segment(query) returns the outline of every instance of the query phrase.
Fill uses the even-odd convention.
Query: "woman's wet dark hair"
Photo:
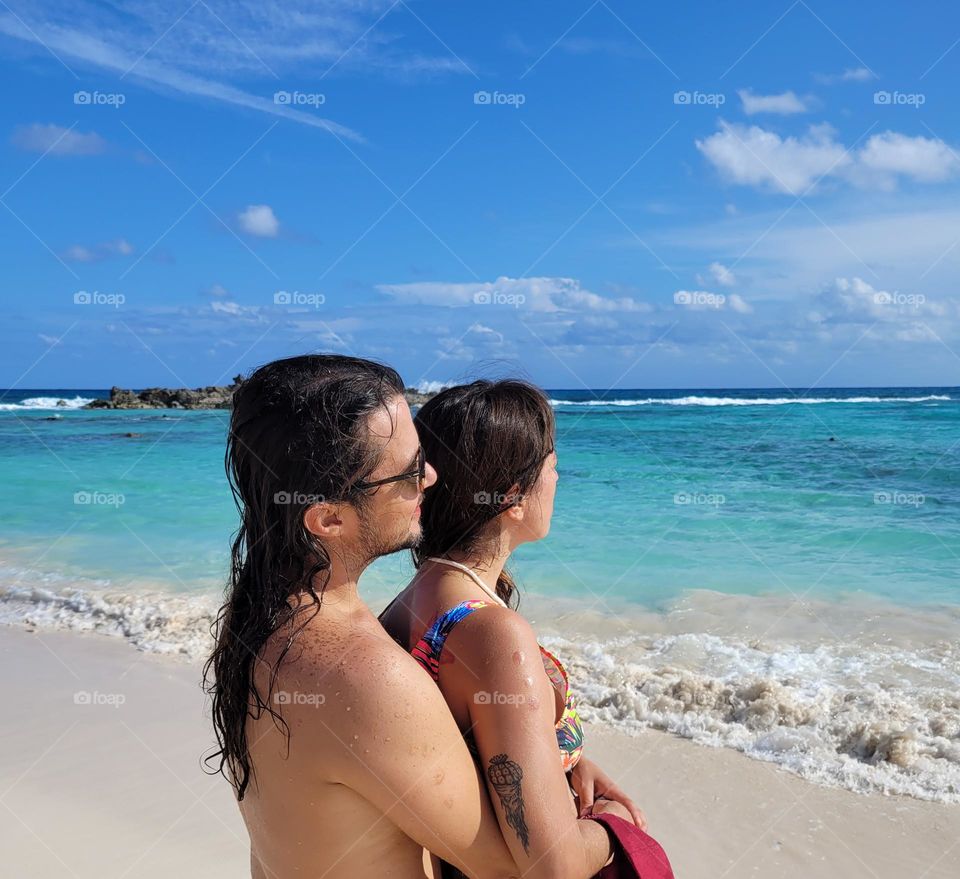
[[[495,381],[483,380],[445,389],[424,404],[414,419],[427,460],[438,473],[437,483],[427,490],[421,505],[422,540],[412,552],[415,566],[430,556],[442,557],[453,551],[484,554],[489,535],[484,533],[489,523],[531,490],[538,480],[542,465],[554,447],[555,423],[553,410],[542,390],[518,378]],[[497,580],[496,593],[509,604],[517,596],[514,581],[506,568]],[[516,495],[508,494],[516,484]]]
[[[387,366],[354,357],[315,354],[273,361],[255,370],[235,391],[225,457],[227,476],[242,521],[233,543],[226,599],[213,626],[215,647],[204,668],[204,688],[211,695],[213,722],[219,748],[205,759],[214,761],[242,799],[252,773],[245,721],[267,711],[289,737],[289,728],[269,701],[280,667],[293,642],[320,607],[320,598],[329,578],[330,557],[303,525],[303,513],[318,500],[346,500],[362,511],[366,497],[354,484],[370,475],[379,460],[379,450],[368,441],[367,427],[370,416],[403,393],[403,383],[397,372]],[[290,628],[264,694],[255,685],[254,662],[269,636],[284,624]],[[292,610],[287,598],[301,590],[312,598],[306,612]]]

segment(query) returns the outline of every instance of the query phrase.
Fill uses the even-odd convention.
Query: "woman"
[[[484,774],[505,838],[521,873],[561,854],[574,841],[577,815],[613,811],[645,830],[645,818],[629,798],[593,763],[583,756],[582,728],[562,664],[538,644],[530,625],[510,607],[516,590],[504,564],[519,545],[544,538],[549,530],[557,481],[553,410],[542,392],[528,383],[512,380],[493,382],[482,380],[442,391],[424,405],[414,419],[426,457],[439,476],[421,505],[422,540],[412,553],[418,574],[381,615],[381,622],[394,638],[411,652],[437,683]]]

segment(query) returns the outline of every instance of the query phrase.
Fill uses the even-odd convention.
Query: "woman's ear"
[[[504,496],[504,504],[509,506],[503,513],[514,521],[518,522],[523,521],[525,496],[520,493],[518,484],[514,483]]]
[[[339,505],[324,502],[310,505],[303,513],[303,524],[307,531],[317,537],[327,539],[340,537],[343,523],[340,513]]]

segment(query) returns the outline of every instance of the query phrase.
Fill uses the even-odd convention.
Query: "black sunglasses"
[[[416,478],[419,485],[425,480],[426,472],[426,463],[425,454],[421,445],[417,453],[417,468],[394,476],[372,481],[359,480],[354,486],[359,489],[365,489],[372,488],[387,484]]]

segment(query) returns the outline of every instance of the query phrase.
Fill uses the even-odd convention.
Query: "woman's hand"
[[[570,776],[571,785],[578,798],[579,812],[580,816],[607,811],[615,812],[620,810],[605,807],[604,801],[612,801],[619,804],[627,810],[633,823],[640,829],[646,831],[647,825],[645,815],[633,802],[625,792],[610,779],[596,763],[582,756]]]

